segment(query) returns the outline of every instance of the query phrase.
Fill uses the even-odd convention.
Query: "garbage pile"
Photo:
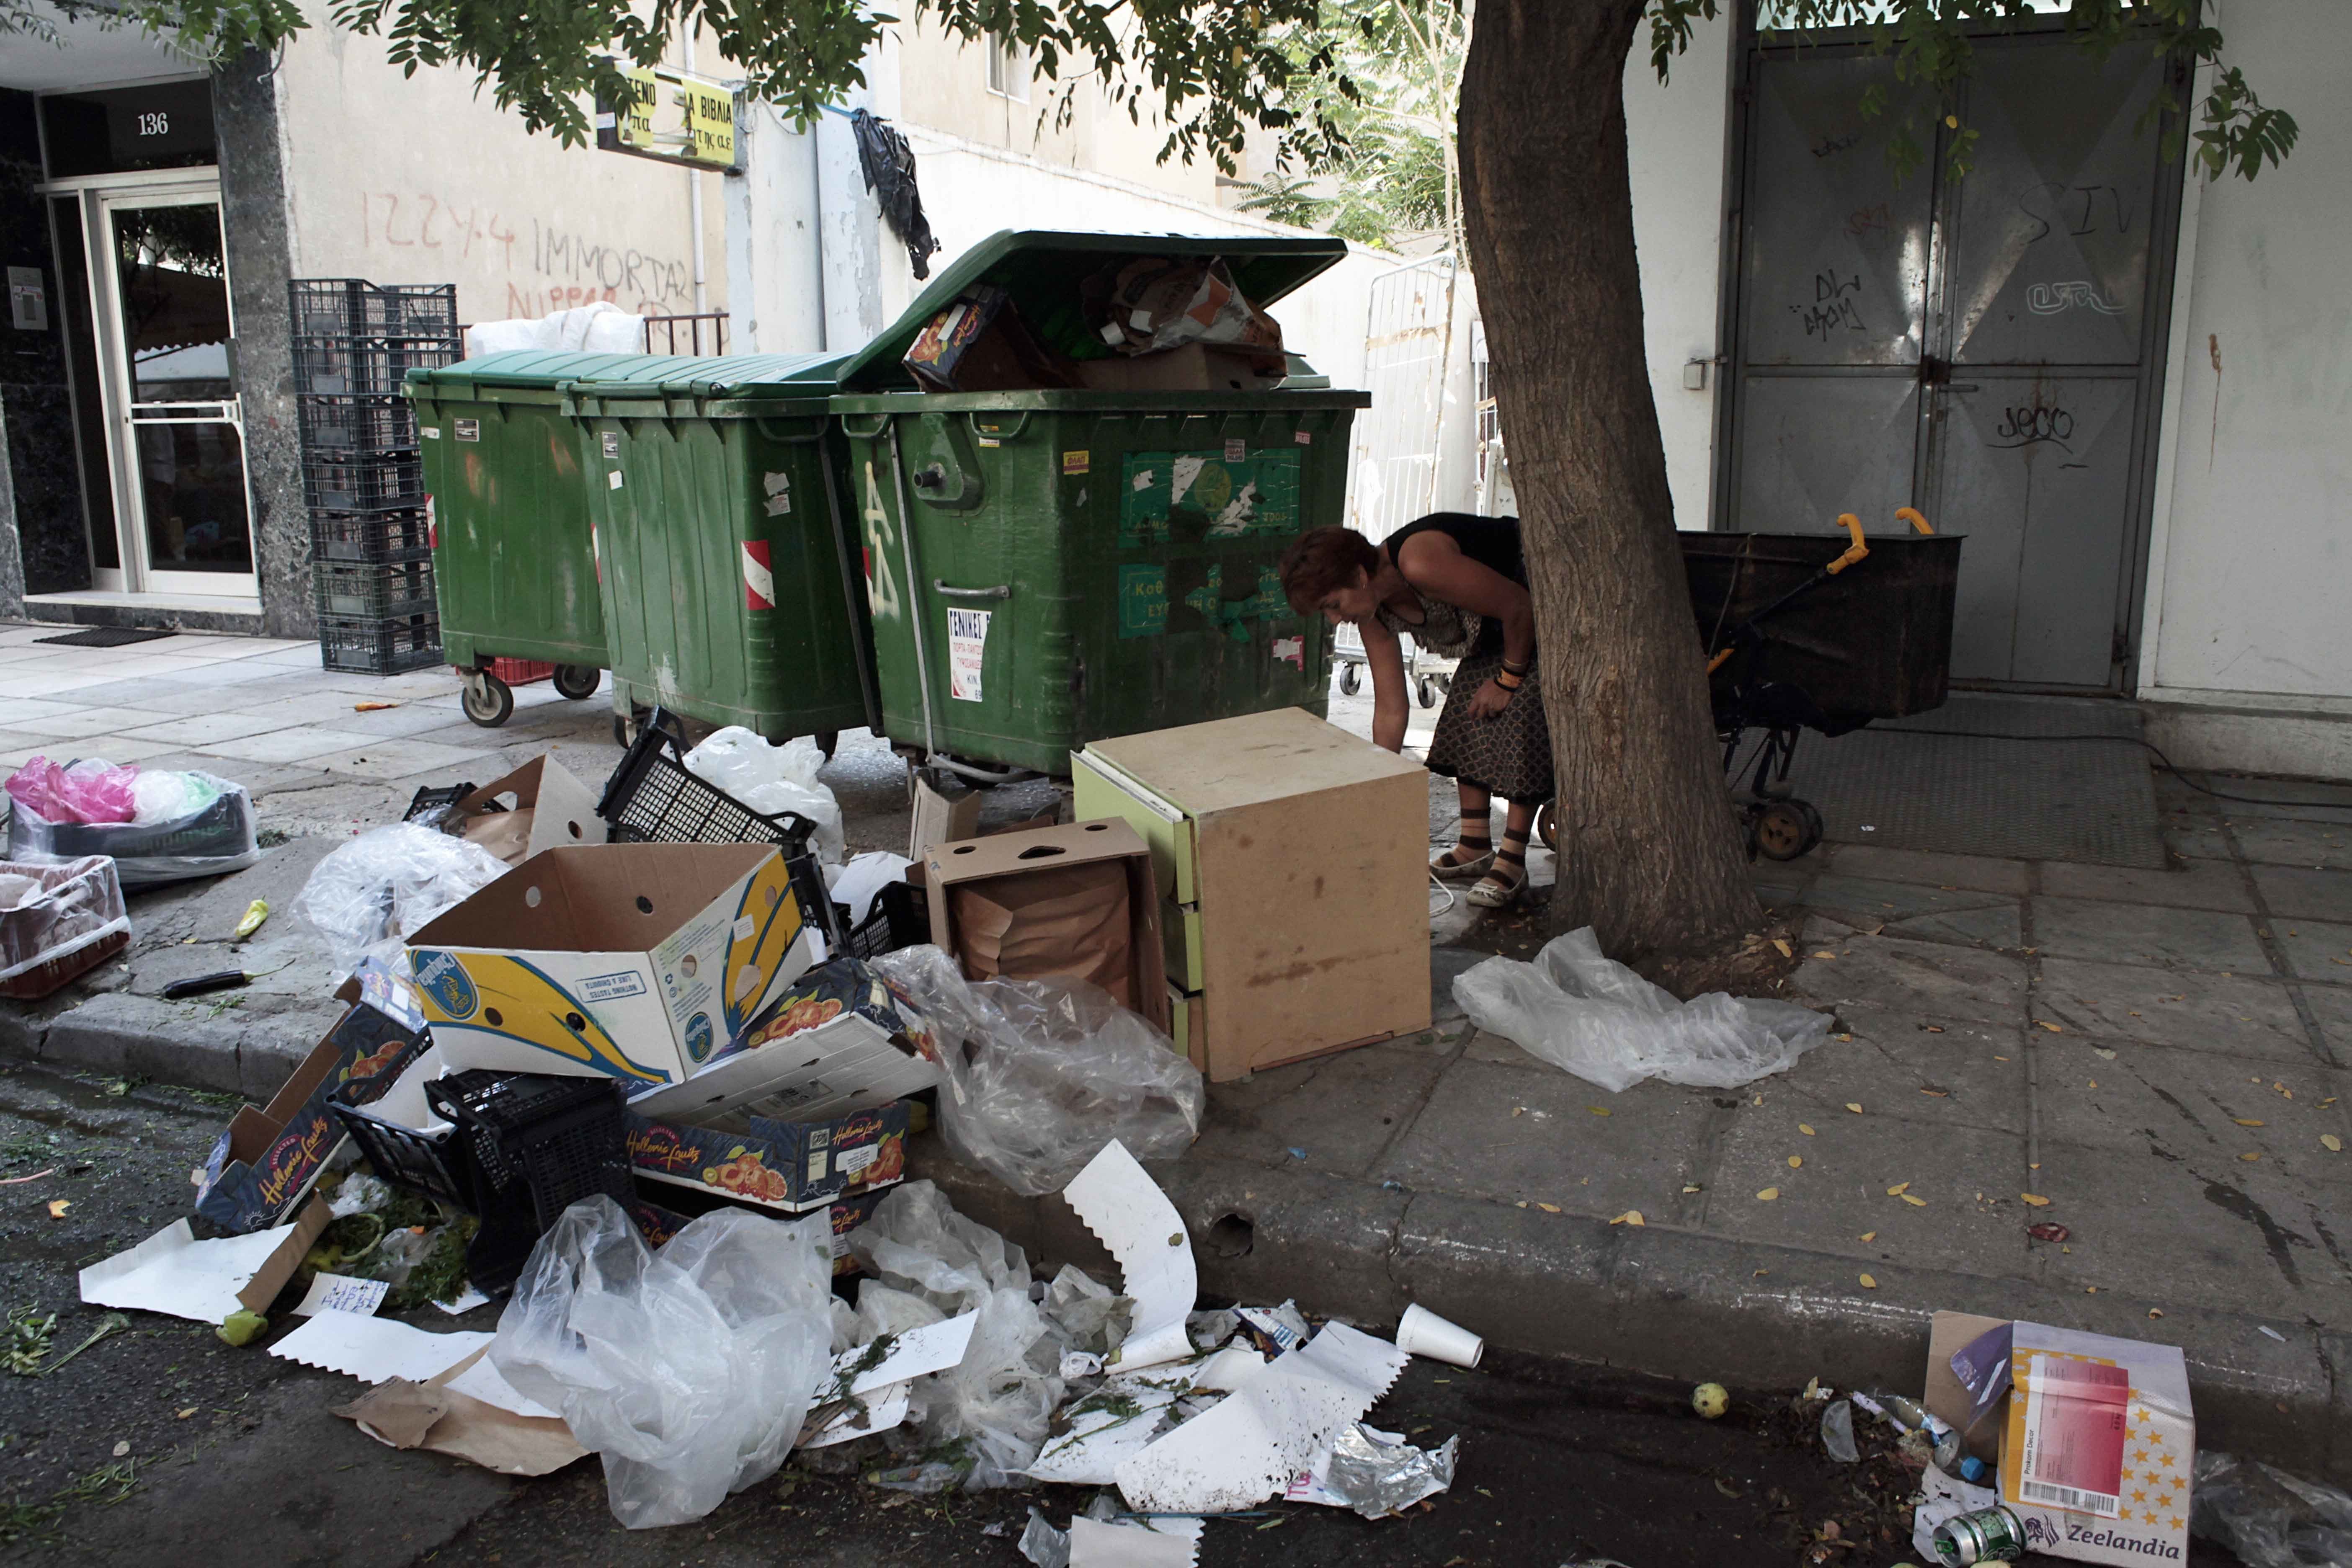
[[[201,772],[142,769],[89,758],[64,764],[35,755],[5,780],[10,806],[7,861],[17,867],[68,864],[94,856],[112,858],[121,886],[140,887],[221,874],[252,866],[259,857],[252,805],[244,786]]]

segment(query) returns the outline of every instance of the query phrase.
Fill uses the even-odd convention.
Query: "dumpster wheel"
[[[1359,667],[1352,662],[1348,662],[1341,665],[1339,676],[1339,685],[1341,694],[1351,697],[1357,695],[1360,689],[1361,679]]]
[[[603,672],[598,667],[575,665],[558,665],[552,673],[551,683],[560,695],[569,700],[583,700],[594,695],[602,683]]]
[[[477,670],[466,674],[461,693],[461,708],[470,721],[486,728],[497,728],[506,723],[513,711],[514,700],[511,689],[505,681],[487,671]]]
[[[1539,807],[1534,821],[1534,830],[1540,842],[1557,856],[1559,847],[1556,803],[1549,802]]]

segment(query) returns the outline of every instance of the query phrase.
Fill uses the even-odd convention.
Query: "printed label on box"
[[[2063,1355],[2036,1354],[2031,1358],[2020,1494],[2027,1500],[2112,1517],[2119,1511],[2129,1394],[2128,1370]]]
[[[579,984],[579,996],[592,1003],[646,994],[646,988],[642,974],[635,971],[584,977]]]
[[[854,1175],[874,1163],[880,1156],[881,1149],[877,1145],[869,1145],[843,1151],[838,1157],[835,1167],[844,1175]]]
[[[992,612],[974,609],[948,608],[950,697],[954,700],[979,702],[982,700],[982,674],[986,642]]]

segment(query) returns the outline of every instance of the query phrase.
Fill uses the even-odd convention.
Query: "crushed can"
[[[2025,1531],[2021,1518],[2006,1506],[1997,1506],[1958,1516],[1936,1528],[1932,1539],[1940,1563],[1948,1568],[1967,1568],[1970,1564],[2017,1561],[2025,1552]]]

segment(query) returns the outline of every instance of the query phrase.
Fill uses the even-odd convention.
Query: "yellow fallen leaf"
[[[1816,1131],[1811,1124],[1800,1123],[1799,1127],[1800,1132],[1808,1137],[1816,1136]]]
[[[1783,939],[1774,938],[1771,944],[1777,949],[1783,957],[1793,957],[1793,951],[1790,943]]]
[[[1790,1155],[1786,1161],[1791,1169],[1801,1168],[1803,1163],[1801,1156]]]
[[[1525,1113],[1526,1108],[1522,1106],[1520,1107],[1514,1107],[1510,1114],[1514,1118],[1517,1118]]]
[[[1597,1106],[1591,1106],[1587,1108],[1591,1113],[1601,1117],[1609,1117],[1612,1113],[1609,1109]]]
[[[1877,1283],[1873,1276],[1868,1273],[1861,1273],[1859,1277],[1859,1282],[1864,1289],[1874,1289],[1877,1288]]]
[[[355,712],[368,712],[389,710],[396,708],[401,705],[395,702],[377,701],[359,701],[352,706]]]
[[[1864,1242],[1874,1241],[1877,1232],[1874,1231],[1863,1233],[1859,1239]]]
[[[1544,1212],[1556,1215],[1562,1212],[1559,1205],[1539,1201],[1534,1205]]]
[[[1899,1196],[1906,1194],[1910,1184],[1907,1181],[1892,1186],[1886,1189],[1887,1195]]]
[[[63,1219],[71,1205],[70,1200],[58,1199],[47,1202],[47,1211],[52,1219]]]
[[[2264,1126],[2265,1122],[2260,1120],[2245,1119],[2233,1119],[2236,1124],[2242,1127],[2256,1128]]]
[[[2239,1159],[2242,1162],[2252,1163],[2260,1161],[2262,1155],[2258,1152],[2249,1152],[2240,1154]]]
[[[1856,1114],[1864,1114],[1864,1106],[1858,1102],[1846,1102],[1845,1108],[1851,1112]]]
[[[1836,954],[1827,950],[1820,950],[1813,952],[1811,956],[1815,959],[1822,960],[1835,960]]]
[[[179,1410],[176,1414],[175,1419],[185,1420],[196,1413],[198,1407],[192,1406]]]
[[[1638,1227],[1645,1225],[1644,1218],[1639,1210],[1629,1210],[1610,1221],[1612,1226],[1622,1224]]]
[[[2341,1140],[2336,1134],[2322,1134],[2320,1140],[2324,1147],[2333,1152],[2340,1152],[2343,1147]]]
[[[2053,1201],[2046,1196],[2029,1193],[2024,1193],[2020,1194],[2023,1202],[2036,1207],[2046,1206]]]
[[[1904,1194],[1901,1200],[1914,1206],[1927,1206],[1927,1201],[1914,1194]]]
[[[2055,1033],[2063,1033],[2063,1028],[2059,1025],[2046,1021],[2036,1020],[2037,1026],[2049,1032]]]
[[[1851,1042],[1854,1037],[1850,1033],[1840,1033],[1832,1037],[1836,1040],[1842,1042]]]
[[[1759,1201],[1775,1201],[1780,1195],[1780,1190],[1775,1186],[1762,1189],[1758,1192],[1756,1195]]]

